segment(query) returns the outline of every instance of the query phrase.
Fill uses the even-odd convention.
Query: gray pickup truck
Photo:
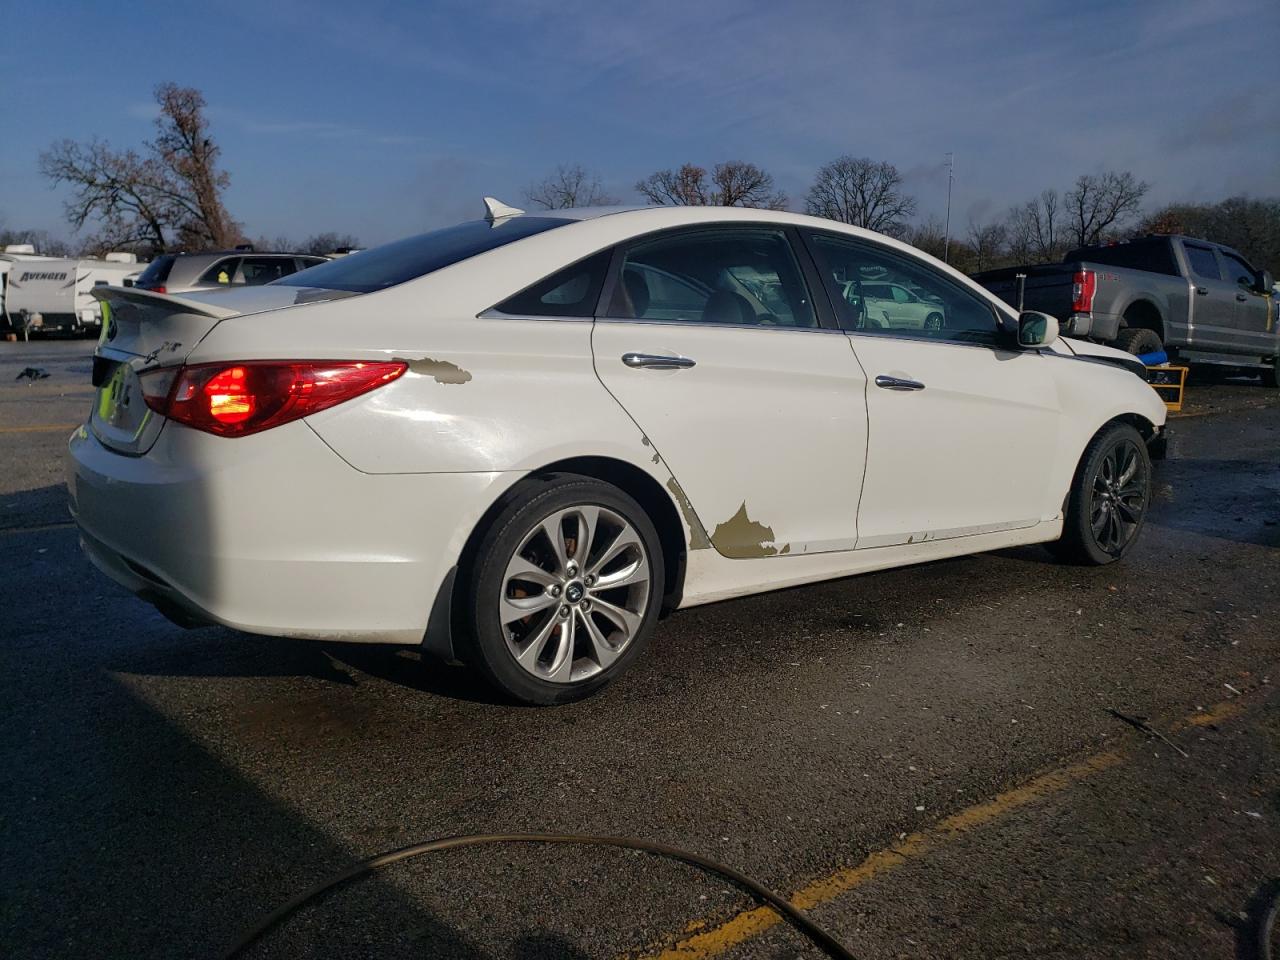
[[[1211,363],[1258,370],[1267,386],[1276,387],[1280,369],[1280,335],[1272,276],[1251,266],[1238,252],[1220,244],[1179,236],[1149,236],[1111,245],[1080,248],[1067,253],[1062,263],[1004,268],[974,274],[975,280],[1016,308],[1045,312],[1059,318],[1064,334],[1115,346],[1137,355],[1166,351],[1172,359],[1195,363]]]

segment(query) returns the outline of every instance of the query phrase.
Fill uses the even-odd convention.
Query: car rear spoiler
[[[240,315],[241,311],[177,296],[138,289],[104,285],[93,289],[91,295],[101,303],[102,330],[94,356],[92,382],[95,387],[101,386],[118,363],[127,362],[146,364],[180,362],[221,320]]]
[[[103,285],[94,288],[91,292],[94,298],[105,303],[121,302],[134,303],[144,307],[161,307],[176,313],[192,314],[220,320],[239,315],[240,311],[184,298],[176,295],[163,294],[135,287]]]

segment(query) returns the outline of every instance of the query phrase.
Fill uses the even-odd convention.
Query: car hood
[[[1146,381],[1146,367],[1132,354],[1115,348],[1083,340],[1063,337],[1059,340],[1070,352],[1079,357],[1092,360],[1111,363],[1129,370]]]
[[[288,285],[267,284],[262,286],[242,287],[234,289],[218,289],[177,294],[183,300],[206,304],[224,311],[239,315],[258,313],[300,304],[340,299],[357,295],[348,291]]]

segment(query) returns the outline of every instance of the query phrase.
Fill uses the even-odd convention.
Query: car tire
[[[1080,461],[1065,504],[1063,532],[1060,539],[1047,546],[1062,561],[1083,565],[1105,565],[1123,558],[1136,542],[1144,524],[1151,497],[1151,462],[1142,436],[1129,424],[1114,423],[1101,430],[1089,443]]]
[[[1260,375],[1263,386],[1273,389],[1280,387],[1280,355],[1278,355],[1270,361],[1270,366],[1263,369]]]
[[[930,331],[939,331],[943,329],[944,319],[942,313],[934,312],[927,315],[924,321],[924,329]]]
[[[1145,354],[1163,352],[1164,348],[1161,338],[1156,332],[1145,328],[1125,327],[1118,332],[1114,342],[1114,346],[1136,356]]]
[[[464,658],[509,699],[534,706],[572,702],[594,693],[624,671],[643,651],[655,628],[663,598],[665,567],[657,531],[641,506],[621,489],[590,477],[564,473],[532,479],[516,489],[484,531],[463,573],[459,627]]]

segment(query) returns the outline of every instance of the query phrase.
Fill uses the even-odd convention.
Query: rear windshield
[[[155,286],[162,285],[166,280],[175,261],[175,257],[171,255],[165,255],[157,258],[150,263],[134,283],[138,286]]]
[[[496,224],[481,220],[468,222],[408,238],[312,267],[304,272],[275,281],[273,285],[311,287],[365,293],[387,288],[427,274],[481,253],[571,222],[565,219],[538,217],[516,217]]]
[[[1152,242],[1126,243],[1110,246],[1083,248],[1069,252],[1063,262],[1085,261],[1105,265],[1141,270],[1169,275],[1178,275],[1178,270],[1172,255],[1171,244],[1166,240]]]

